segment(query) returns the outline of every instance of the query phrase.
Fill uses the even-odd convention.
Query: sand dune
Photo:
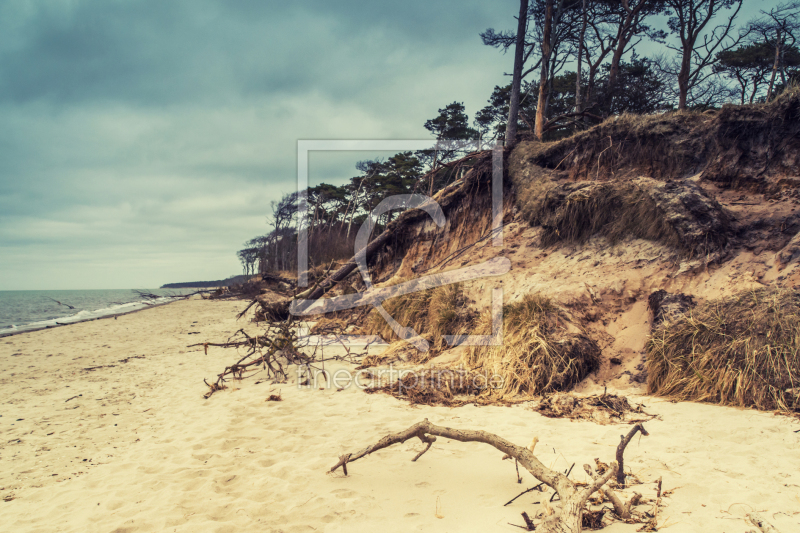
[[[237,390],[224,390],[204,401],[203,377],[210,378],[236,357],[232,350],[186,348],[189,343],[221,340],[243,325],[233,319],[242,302],[183,301],[121,317],[0,339],[3,397],[0,428],[0,513],[4,531],[45,532],[235,531],[284,532],[325,531],[517,531],[522,510],[532,515],[549,495],[533,491],[505,508],[502,504],[535,482],[526,472],[518,485],[513,464],[489,446],[440,440],[416,464],[409,460],[423,447],[416,440],[384,450],[351,465],[349,477],[326,473],[341,453],[352,451],[425,418],[446,426],[489,430],[522,445],[538,435],[537,453],[545,464],[564,469],[577,462],[572,478],[584,479],[580,464],[612,459],[619,435],[629,428],[545,418],[524,405],[509,407],[414,407],[382,394],[367,395],[356,389],[299,389],[292,383],[276,386],[250,379]],[[665,490],[673,490],[660,515],[661,530],[738,533],[753,529],[742,518],[755,509],[785,533],[800,530],[800,423],[767,413],[688,403],[672,403],[645,397],[637,399],[662,418],[645,424],[652,435],[632,441],[625,462],[644,483],[636,488],[648,498],[654,497],[654,480],[662,475]],[[604,531],[635,531],[638,526],[616,523]],[[264,402],[267,395],[280,391],[283,402]]]

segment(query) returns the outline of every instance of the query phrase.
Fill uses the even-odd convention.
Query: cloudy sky
[[[471,117],[485,103],[495,85],[503,82],[514,58],[482,45],[478,33],[488,27],[513,28],[517,0],[455,1],[293,0],[33,0],[0,3],[0,290],[35,289],[148,288],[171,282],[224,278],[242,271],[235,254],[245,240],[265,232],[269,202],[295,187],[297,139],[410,139],[428,136],[421,124],[450,101],[464,102]],[[348,180],[361,153],[345,157],[319,153],[311,159],[311,182]]]

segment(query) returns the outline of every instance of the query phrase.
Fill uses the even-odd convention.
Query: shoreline
[[[83,319],[67,323],[57,323],[54,325],[44,326],[31,329],[27,329],[22,331],[15,331],[0,333],[0,339],[17,335],[48,330],[89,322],[110,318],[114,318],[127,315],[154,308],[175,303],[181,300],[176,300],[172,301],[147,305],[139,309],[118,313]]]

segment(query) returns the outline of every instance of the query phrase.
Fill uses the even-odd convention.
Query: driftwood
[[[415,461],[427,451],[436,440],[436,436],[464,442],[481,442],[489,445],[515,459],[537,479],[554,490],[560,498],[561,512],[547,517],[536,529],[539,533],[576,533],[582,531],[582,519],[588,499],[594,493],[599,490],[616,475],[619,466],[613,461],[603,473],[593,472],[589,465],[584,465],[584,469],[590,474],[592,481],[585,485],[579,485],[570,480],[566,475],[548,468],[536,457],[531,449],[516,445],[494,434],[479,430],[460,430],[434,425],[426,419],[403,431],[385,436],[376,443],[357,452],[344,454],[330,470],[331,473],[341,467],[347,476],[347,465],[376,451],[416,437],[427,445],[413,460]],[[629,517],[631,507],[636,504],[641,496],[634,495],[631,501],[624,505],[615,494],[621,509],[614,508],[618,515],[626,510]],[[613,493],[606,488],[606,494]]]
[[[186,347],[202,346],[207,355],[209,347],[246,349],[246,353],[233,364],[225,367],[214,382],[203,381],[210,389],[204,396],[207,400],[214,392],[227,388],[226,383],[229,379],[241,380],[266,371],[268,379],[284,382],[288,379],[288,365],[295,365],[309,370],[313,368],[324,373],[324,369],[317,368],[316,364],[333,360],[356,364],[366,355],[368,348],[361,352],[353,351],[339,339],[347,354],[327,357],[317,357],[318,343],[311,350],[307,340],[298,338],[297,327],[290,317],[282,322],[273,322],[263,335],[250,336],[242,328],[232,335],[226,342],[218,343],[205,342],[192,344]]]
[[[247,353],[232,365],[226,366],[213,383],[204,380],[210,391],[203,397],[208,398],[215,392],[226,388],[225,382],[230,378],[240,380],[262,371],[266,371],[269,377],[283,381],[288,378],[286,366],[292,364],[309,365],[315,358],[302,353],[297,346],[297,336],[290,322],[276,325],[277,333],[273,335],[250,336],[240,328],[226,343],[200,343],[189,345],[189,347],[202,346],[206,352],[209,346],[247,348]]]
[[[647,436],[649,435],[641,423],[637,423],[626,436],[620,436],[621,441],[616,450],[616,460],[619,466],[616,476],[617,484],[621,487],[625,487],[624,460],[624,452],[626,447],[637,431],[642,433],[642,435]]]

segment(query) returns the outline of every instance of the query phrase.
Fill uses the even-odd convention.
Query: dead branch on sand
[[[267,378],[284,383],[288,378],[289,365],[297,365],[305,369],[297,374],[302,376],[312,369],[324,371],[324,366],[320,369],[315,365],[329,361],[342,361],[353,364],[359,364],[360,360],[366,353],[352,351],[337,335],[337,340],[344,348],[346,354],[326,357],[322,354],[316,355],[321,345],[309,346],[309,340],[298,336],[299,327],[293,322],[293,316],[284,321],[270,323],[266,331],[261,335],[250,336],[242,328],[232,335],[225,343],[198,343],[186,346],[191,347],[202,346],[207,355],[209,346],[227,348],[246,349],[246,353],[232,365],[226,366],[213,383],[203,380],[210,390],[204,396],[207,400],[214,392],[227,388],[226,383],[229,379],[240,380],[245,379],[261,372],[267,372]]]
[[[278,331],[273,335],[266,334],[258,336],[250,336],[242,329],[238,330],[226,343],[198,343],[189,346],[203,346],[207,354],[208,346],[247,348],[247,353],[232,365],[226,367],[217,377],[216,381],[212,383],[204,380],[210,391],[203,397],[208,398],[216,391],[226,388],[225,382],[230,378],[240,380],[265,370],[270,378],[284,380],[288,377],[286,366],[292,364],[309,365],[314,359],[300,351],[297,345],[297,333],[288,320],[287,322],[272,326]]]
[[[625,503],[608,487],[603,487],[618,473],[618,464],[613,462],[602,472],[595,472],[588,464],[583,467],[593,481],[586,484],[575,483],[566,475],[548,468],[536,457],[531,449],[516,445],[494,434],[480,430],[460,430],[434,425],[426,419],[405,430],[385,436],[376,443],[357,452],[342,455],[329,472],[333,472],[341,467],[347,476],[347,465],[374,452],[398,443],[402,443],[415,437],[420,439],[427,446],[412,459],[417,460],[430,449],[438,436],[462,442],[480,442],[492,446],[510,457],[515,459],[537,479],[554,490],[558,494],[561,505],[561,512],[548,516],[536,528],[541,533],[565,533],[582,531],[583,516],[590,496],[602,488],[605,494],[614,506],[616,515],[627,520],[632,518],[631,508],[639,502],[641,495],[635,494],[629,502]]]
[[[616,450],[616,457],[618,465],[619,465],[616,477],[617,484],[621,487],[625,487],[624,460],[624,452],[626,447],[637,431],[642,433],[642,435],[647,436],[649,435],[641,423],[637,423],[629,432],[626,436],[620,435],[621,441]]]

